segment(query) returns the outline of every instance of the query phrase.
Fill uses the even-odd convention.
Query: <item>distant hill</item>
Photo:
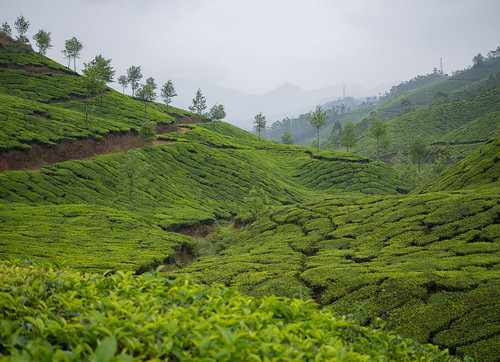
[[[175,98],[176,106],[187,109],[192,103],[192,99],[199,87],[206,97],[209,106],[215,103],[223,104],[227,111],[227,122],[246,130],[252,130],[255,115],[261,112],[266,116],[268,127],[274,122],[289,117],[293,117],[308,112],[317,105],[337,100],[343,96],[343,85],[341,84],[313,90],[304,90],[297,86],[289,83],[285,83],[275,89],[263,94],[246,94],[234,89],[227,89],[210,82],[189,82],[183,79],[177,79],[174,76],[173,81],[179,95]],[[351,84],[346,84],[346,92],[348,97],[363,98],[380,92],[381,88],[369,89]]]
[[[436,178],[430,181],[415,192],[451,191],[456,190],[470,189],[489,188],[500,190],[500,131],[496,136],[480,147],[462,161],[451,167]]]
[[[422,135],[428,138],[428,142],[445,142],[437,139],[454,130],[464,125],[459,123],[457,128],[451,125],[442,126],[436,123],[441,118],[447,118],[447,109],[454,108],[455,104],[451,105],[450,102],[457,102],[464,101],[478,96],[486,89],[490,90],[498,85],[491,86],[491,82],[498,82],[500,71],[500,57],[495,57],[487,60],[480,65],[457,72],[452,76],[442,76],[430,77],[428,82],[415,81],[413,85],[422,85],[416,88],[401,87],[401,91],[395,91],[383,97],[383,104],[361,108],[350,111],[338,118],[343,125],[348,121],[358,123],[372,111],[376,111],[377,117],[387,121],[392,120],[390,128],[395,127],[393,136],[394,146],[387,154],[388,155],[406,151],[404,144],[415,136],[413,127],[422,122],[424,126]],[[359,135],[360,141],[353,151],[367,156],[373,157],[375,151],[367,131]],[[300,144],[309,145],[313,138],[313,128],[307,131],[307,122],[303,116],[302,123],[306,124],[302,128],[294,127],[301,130],[301,134],[295,134],[295,138]],[[332,130],[333,122],[331,122],[321,129],[321,144],[327,146],[327,139]],[[406,110],[400,105],[403,99],[408,100],[415,111],[405,114]],[[462,150],[456,152],[457,157],[465,157],[466,152],[470,152],[474,149],[469,147],[468,151]],[[431,106],[437,102],[443,107],[427,108],[419,112],[420,108]],[[443,100],[435,100],[434,97],[439,93],[447,97]],[[490,105],[495,105],[498,99],[489,99]],[[484,136],[483,141],[494,135],[490,133]],[[426,130],[428,126],[434,127],[433,131]],[[433,152],[440,152],[439,148],[434,147]],[[469,111],[467,118],[470,122],[471,115]],[[479,112],[477,116],[481,117],[483,113]],[[412,117],[417,118],[417,122],[414,122]],[[409,84],[413,82],[406,82],[401,85]],[[464,140],[464,142],[471,142],[471,140]],[[498,109],[493,107],[492,111]],[[405,92],[406,88],[411,89]],[[443,108],[443,114],[440,113]]]
[[[466,100],[457,101],[433,106],[427,106],[397,117],[386,122],[393,141],[392,147],[384,154],[406,153],[411,141],[418,135],[424,138],[428,144],[432,145],[432,152],[439,152],[448,141],[452,152],[455,157],[465,157],[461,150],[455,152],[454,148],[463,144],[475,145],[476,147],[485,142],[496,134],[500,123],[498,116],[498,108],[500,104],[500,85],[491,90],[480,93]],[[361,134],[357,144],[354,148],[354,152],[373,157],[375,153],[375,142],[368,130]],[[462,132],[468,127],[469,132]],[[486,127],[481,127],[482,124],[487,125]],[[461,138],[456,138],[459,133]]]

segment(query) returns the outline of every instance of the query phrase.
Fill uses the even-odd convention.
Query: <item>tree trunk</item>
[[[317,151],[319,151],[319,126],[317,129]]]
[[[86,123],[86,127],[88,128],[88,108],[90,99],[90,95],[88,94],[87,93],[87,98],[85,104],[85,115],[86,115],[85,119]]]

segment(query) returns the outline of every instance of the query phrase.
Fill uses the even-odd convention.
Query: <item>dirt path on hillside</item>
[[[80,139],[72,141],[67,140],[63,140],[53,147],[34,142],[29,143],[32,149],[28,152],[17,150],[11,150],[0,153],[0,172],[8,170],[25,170],[40,173],[42,167],[56,163],[76,159],[92,162],[95,157],[102,155],[127,151],[131,149],[152,146],[171,144],[176,142],[171,140],[156,140],[152,142],[146,143],[140,140],[138,133],[134,131],[126,132],[111,133],[104,135],[102,140],[86,139]],[[162,134],[174,132],[186,133],[189,127],[183,127],[173,122],[173,124],[159,124],[156,130],[157,134]]]

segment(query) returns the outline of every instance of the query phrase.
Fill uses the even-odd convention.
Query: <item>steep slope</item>
[[[85,92],[81,77],[76,73],[53,61],[1,35],[0,40],[0,101],[2,105],[0,109],[0,170],[37,167],[45,162],[51,162],[54,147],[61,144],[69,145],[68,150],[75,141],[89,140],[98,142],[88,142],[88,148],[96,148],[90,154],[98,153],[98,147],[109,149],[109,139],[119,138],[121,142],[128,141],[137,143],[137,134],[145,117],[144,102],[119,93],[108,87],[102,95],[94,94],[90,100],[88,122],[86,121]],[[166,105],[150,102],[147,107],[147,118],[156,121],[161,129],[179,119],[188,122],[190,113],[174,107],[168,107],[168,113]],[[67,151],[74,156],[76,152]],[[111,133],[117,137],[110,137]]]
[[[389,120],[398,116],[402,113],[401,100],[405,98],[409,100],[416,109],[431,103],[438,92],[444,93],[450,96],[450,99],[455,99],[463,97],[467,91],[472,90],[468,87],[492,75],[495,75],[500,72],[500,56],[487,60],[479,66],[472,67],[455,73],[454,75],[445,78],[440,81],[415,89],[393,98],[374,108],[383,120]]]
[[[446,191],[469,189],[489,188],[499,190],[500,188],[500,132],[497,136],[491,139],[484,145],[479,148],[469,156],[440,175],[415,191],[421,193],[425,192]]]
[[[417,136],[423,137],[429,145],[435,143],[431,148],[431,152],[438,152],[443,148],[445,140],[451,140],[461,127],[465,127],[469,122],[485,122],[477,119],[485,117],[488,119],[488,127],[480,130],[480,136],[478,132],[470,133],[462,133],[459,141],[450,143],[450,150],[454,156],[463,155],[463,150],[458,149],[455,151],[454,147],[463,144],[476,144],[476,147],[495,135],[500,123],[498,116],[498,110],[500,103],[500,86],[480,94],[470,99],[429,107],[424,107],[415,111],[390,120],[386,122],[388,130],[393,140],[393,144],[387,154],[406,153],[411,142]],[[370,136],[369,131],[365,131],[361,136],[354,150],[366,156],[375,156],[375,140]],[[470,126],[478,131],[481,127]],[[450,132],[454,133],[447,137]],[[467,148],[470,150],[474,146]]]
[[[6,240],[0,249],[2,256],[28,256],[50,260],[71,262],[81,257],[82,261],[72,263],[75,268],[122,268],[125,256],[113,267],[113,256],[100,261],[98,267],[92,262],[95,244],[79,244],[85,227],[73,229],[72,224],[78,220],[88,227],[94,223],[93,211],[103,215],[95,220],[95,229],[109,230],[99,234],[99,246],[105,249],[108,242],[125,243],[130,243],[125,237],[137,239],[137,232],[125,233],[123,241],[116,240],[113,221],[128,220],[127,211],[132,203],[136,217],[128,221],[140,228],[152,222],[151,232],[155,233],[155,227],[174,231],[190,225],[201,224],[209,225],[220,219],[228,219],[246,209],[246,199],[252,189],[267,198],[271,204],[279,205],[348,192],[359,195],[383,195],[404,192],[394,171],[388,165],[355,156],[338,153],[323,154],[320,159],[298,147],[289,147],[259,142],[256,137],[227,124],[196,125],[184,133],[170,133],[163,136],[171,140],[169,144],[144,148],[137,151],[136,169],[140,176],[137,180],[138,186],[131,188],[123,165],[128,155],[123,153],[100,156],[90,161],[69,161],[44,167],[37,173],[26,171],[6,171],[0,174],[0,198],[5,221],[0,227],[0,234]],[[191,241],[182,239],[171,249],[166,249],[152,264],[174,257]],[[62,254],[54,254],[50,249],[63,240],[71,246]],[[22,219],[22,212],[26,213],[25,227],[19,228],[7,220]],[[77,219],[65,218],[65,204],[77,215]],[[142,243],[140,249],[153,250],[160,245],[156,243]],[[128,267],[137,270],[148,262],[131,263]],[[36,245],[38,247],[17,249],[17,243]],[[53,213],[44,213],[42,205],[53,206]],[[41,229],[33,233],[26,233],[25,229]],[[12,203],[26,205],[11,208]],[[167,233],[164,237],[168,240],[173,237]],[[51,234],[45,231],[60,230]]]
[[[229,226],[217,232],[218,238],[208,238],[204,243],[214,243],[217,253],[200,258],[182,269],[167,272],[173,277],[187,273],[204,283],[223,283],[255,296],[273,294],[314,300],[340,314],[352,314],[363,323],[372,323],[377,317],[385,320],[389,328],[421,342],[430,342],[461,356],[477,354],[479,360],[496,360],[500,346],[499,309],[500,291],[500,192],[500,134],[465,159],[410,195],[361,198],[355,197],[332,198],[312,203],[302,203],[266,211],[256,216],[254,223],[242,232]]]

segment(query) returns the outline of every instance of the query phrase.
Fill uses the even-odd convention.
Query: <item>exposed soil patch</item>
[[[198,223],[190,226],[184,227],[176,231],[177,232],[181,234],[189,236],[195,238],[205,238],[215,230],[215,226],[213,225],[202,224]]]
[[[17,150],[11,150],[0,153],[0,172],[8,170],[28,170],[39,173],[41,168],[49,164],[66,161],[73,159],[85,160],[92,162],[95,156],[111,153],[117,153],[140,147],[161,145],[174,143],[176,141],[166,140],[157,140],[152,142],[146,143],[140,140],[138,133],[134,131],[126,132],[111,133],[104,135],[102,140],[86,139],[80,139],[72,141],[68,140],[62,140],[55,146],[50,146],[34,142],[27,143],[32,147],[28,152]],[[175,123],[169,124],[158,124],[156,128],[156,133],[161,134],[173,132],[179,132],[184,133],[190,128],[182,127]]]
[[[121,132],[104,135],[102,140],[86,139],[81,139],[72,141],[66,140],[60,141],[57,145],[52,147],[34,142],[29,143],[31,150],[27,152],[16,150],[10,150],[6,152],[0,153],[0,172],[7,170],[16,170],[29,169],[35,172],[45,165],[74,159],[78,159],[82,160],[92,158],[98,155],[121,152],[130,149],[149,145],[141,141],[136,132],[132,131],[130,132]],[[158,141],[166,143],[169,141]]]
[[[157,134],[162,134],[174,132],[178,132],[185,133],[187,129],[185,127],[181,127],[176,123],[171,123],[169,124],[159,124],[157,125],[155,130]]]

